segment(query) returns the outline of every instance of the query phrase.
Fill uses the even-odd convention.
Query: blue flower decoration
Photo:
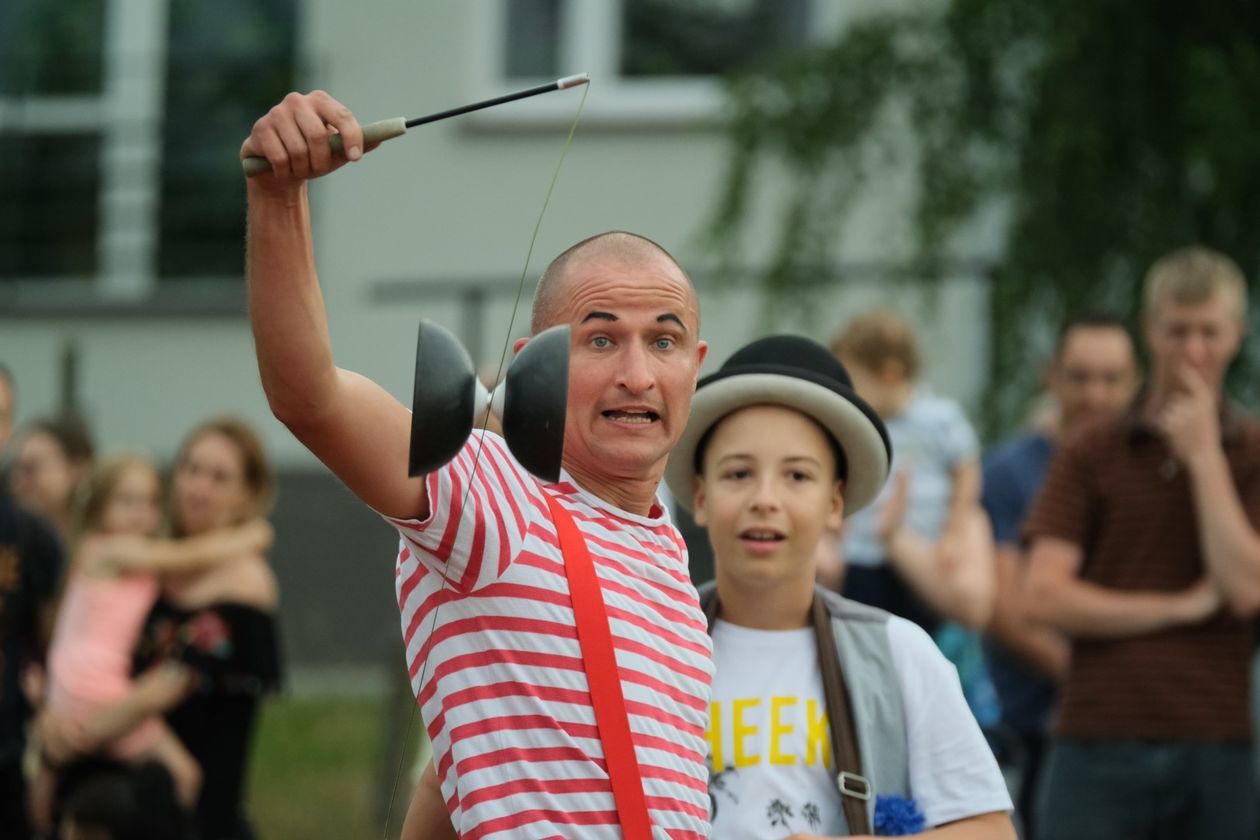
[[[873,821],[876,836],[903,836],[917,834],[925,829],[925,818],[914,800],[895,794],[877,796]]]

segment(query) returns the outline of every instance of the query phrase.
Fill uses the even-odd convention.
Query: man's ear
[[[1247,334],[1247,324],[1245,319],[1241,318],[1234,322],[1236,327],[1236,331],[1233,337],[1232,347],[1229,358],[1231,363],[1239,354]]]
[[[518,354],[525,345],[529,341],[529,337],[523,337],[516,340],[513,344],[513,355]]]
[[[697,475],[694,480],[694,487],[692,517],[698,526],[703,527],[707,527],[707,514],[705,510],[706,497],[703,480],[702,476]]]
[[[843,523],[843,516],[845,503],[843,494],[845,486],[844,480],[837,480],[833,486],[833,496],[831,502],[831,509],[827,515],[826,524],[829,529],[834,530],[840,529]]]

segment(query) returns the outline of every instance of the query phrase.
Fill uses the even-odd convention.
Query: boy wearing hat
[[[925,836],[974,840],[1015,836],[1009,816],[1010,799],[994,758],[966,704],[956,674],[925,632],[910,622],[815,587],[815,550],[825,531],[873,500],[887,478],[891,456],[887,433],[877,414],[854,393],[846,369],[822,346],[801,337],[775,336],[754,342],[732,356],[721,370],[699,382],[689,423],[667,466],[666,478],[673,493],[708,530],[716,560],[717,580],[700,593],[710,619],[716,669],[709,725],[711,818],[714,838],[848,836],[926,831]]]

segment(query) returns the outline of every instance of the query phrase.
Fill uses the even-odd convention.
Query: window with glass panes
[[[294,85],[298,0],[6,0],[0,4],[0,282],[36,289],[75,282],[102,299],[143,300],[159,283],[240,278],[244,198],[236,150],[255,119]]]
[[[588,114],[633,122],[653,119],[686,121],[714,117],[720,107],[719,78],[727,74],[755,69],[784,52],[807,43],[820,19],[819,4],[806,0],[605,0],[596,4],[574,0],[495,0],[481,17],[481,25],[488,34],[481,83],[486,89],[504,87],[520,81],[550,78],[588,71],[602,95],[588,104]],[[485,112],[477,118],[485,122],[510,122],[530,114],[557,117],[572,109],[555,99],[531,103],[528,110]]]

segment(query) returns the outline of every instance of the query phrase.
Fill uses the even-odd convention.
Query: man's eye
[[[655,343],[658,349],[665,350],[672,348],[675,344],[674,339],[667,337],[662,337],[657,339]]]
[[[591,344],[598,348],[605,348],[611,345],[608,337],[599,336],[592,339]]]

